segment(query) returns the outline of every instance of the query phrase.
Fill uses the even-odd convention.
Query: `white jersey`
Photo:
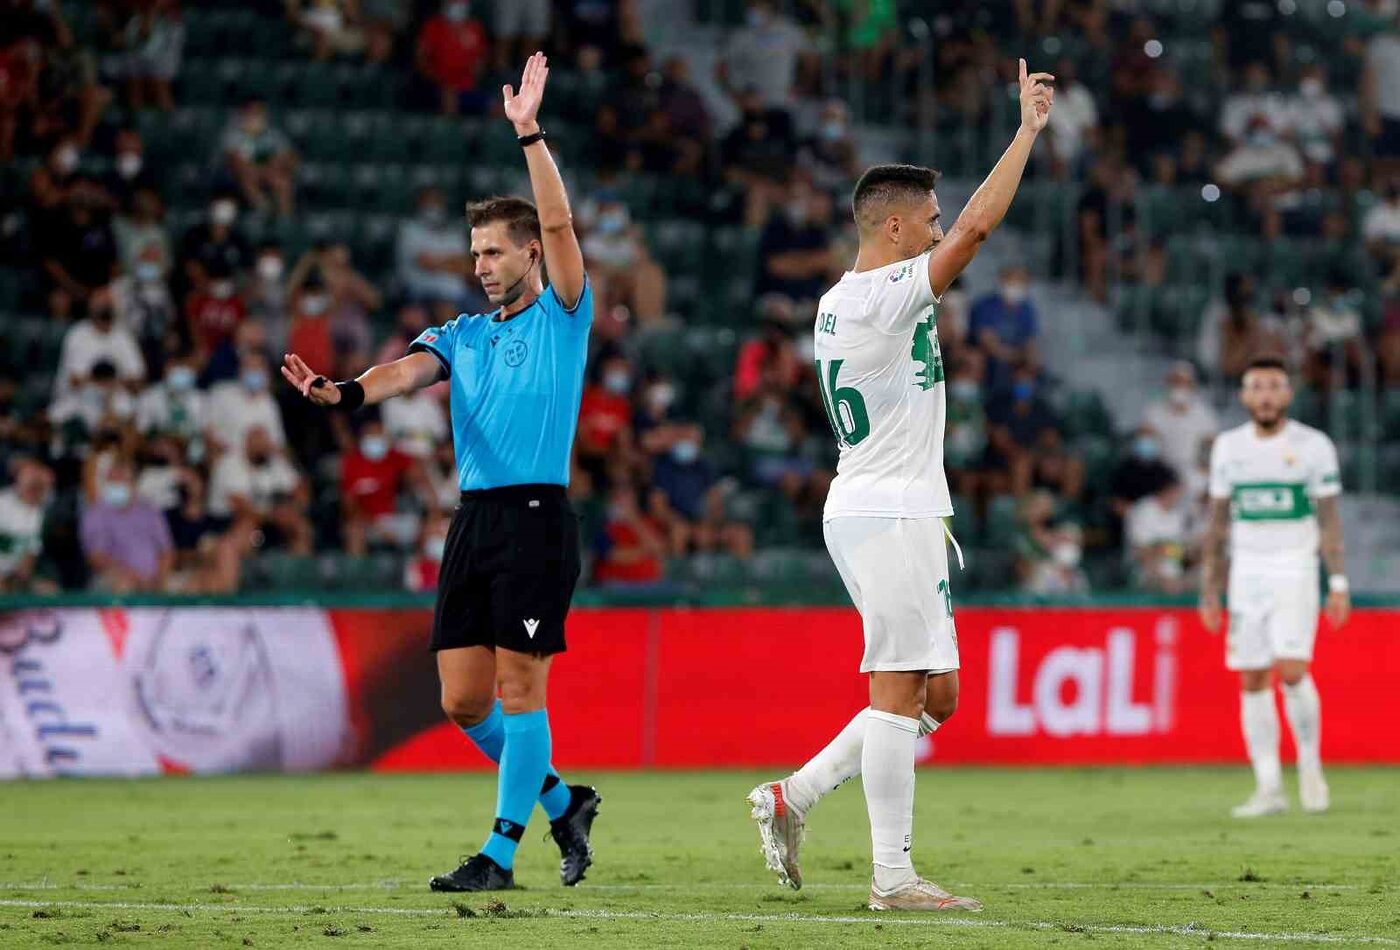
[[[1319,532],[1314,510],[1315,500],[1339,495],[1341,488],[1338,461],[1334,444],[1325,433],[1290,419],[1275,436],[1259,437],[1252,422],[1225,431],[1216,438],[1211,453],[1209,493],[1214,500],[1230,499],[1232,523],[1230,545],[1232,571],[1317,570]]]
[[[849,272],[820,299],[815,330],[815,359],[823,402],[838,439],[839,461],[825,506],[825,518],[848,516],[904,518],[948,517],[953,511],[942,461],[946,405],[943,364],[936,329],[937,298],[930,287],[927,254],[863,273]]]

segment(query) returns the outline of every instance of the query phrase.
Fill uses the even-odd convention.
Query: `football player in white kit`
[[[814,332],[816,367],[823,402],[839,444],[839,462],[823,513],[826,545],[862,618],[865,648],[860,670],[870,675],[870,703],[814,758],[786,780],[762,784],[748,795],[768,865],[794,890],[802,885],[798,854],[806,816],[819,799],[856,774],[862,775],[872,835],[874,871],[868,906],[877,910],[981,910],[979,901],[952,895],[916,874],[911,860],[916,746],[919,736],[937,729],[957,707],[959,665],[943,519],[953,514],[943,464],[945,385],[936,327],[938,298],[967,265],[1010,206],[1037,135],[1045,127],[1053,101],[1052,75],[1028,72],[1024,59],[1019,62],[1020,128],[995,168],[974,194],[946,237],[942,231],[933,170],[909,165],[875,166],[856,184],[852,207],[861,240],[855,267],[820,299]]]
[[[1254,359],[1242,377],[1241,399],[1252,420],[1218,435],[1212,448],[1209,479],[1210,511],[1204,549],[1200,613],[1207,629],[1216,633],[1222,622],[1223,543],[1229,534],[1227,668],[1240,672],[1241,723],[1256,782],[1255,794],[1231,812],[1236,817],[1253,818],[1287,811],[1279,755],[1279,723],[1270,675],[1277,671],[1297,752],[1300,803],[1306,812],[1326,811],[1330,801],[1320,759],[1320,697],[1309,671],[1319,614],[1318,551],[1328,570],[1327,618],[1335,629],[1344,625],[1350,611],[1349,586],[1345,573],[1339,500],[1341,487],[1336,449],[1328,435],[1286,417],[1293,392],[1284,362],[1271,356]]]

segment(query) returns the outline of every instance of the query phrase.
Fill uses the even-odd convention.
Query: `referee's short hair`
[[[938,171],[926,167],[906,164],[884,164],[871,167],[861,176],[855,187],[852,202],[853,215],[858,225],[864,227],[875,224],[877,211],[892,204],[921,199],[932,192],[940,175]]]
[[[466,210],[468,225],[472,228],[498,222],[503,222],[512,241],[519,245],[525,245],[529,240],[542,240],[542,233],[537,209],[534,204],[523,198],[507,196],[498,196],[467,204]]]

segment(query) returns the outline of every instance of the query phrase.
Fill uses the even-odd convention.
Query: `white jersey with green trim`
[[[1320,534],[1314,511],[1314,501],[1340,494],[1341,486],[1337,454],[1333,442],[1324,432],[1289,419],[1274,436],[1260,437],[1252,421],[1221,433],[1215,440],[1211,454],[1209,492],[1213,499],[1230,501],[1232,524],[1230,542],[1232,570],[1310,568],[1316,572]]]
[[[942,455],[946,406],[943,364],[936,329],[937,298],[930,287],[927,254],[866,272],[848,272],[820,299],[814,333],[816,368],[823,403],[839,444],[839,461],[825,506],[824,517],[853,516],[904,518],[944,517],[953,514]]]

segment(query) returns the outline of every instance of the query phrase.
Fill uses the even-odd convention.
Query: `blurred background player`
[[[916,741],[945,722],[957,708],[959,664],[943,521],[954,514],[943,464],[945,377],[936,326],[939,299],[974,256],[1010,206],[1036,138],[1046,124],[1053,100],[1052,75],[1028,72],[1023,59],[1019,63],[1020,128],[995,168],[974,194],[946,237],[942,232],[935,171],[913,165],[871,167],[856,185],[852,206],[860,238],[856,266],[819,300],[815,329],[816,366],[825,409],[839,444],[840,457],[824,510],[826,545],[863,620],[865,646],[860,672],[870,674],[870,702],[821,753],[788,779],[759,786],[749,795],[768,864],[790,887],[802,886],[798,855],[805,815],[820,798],[858,772],[862,775],[872,835],[874,870],[868,906],[874,910],[981,910],[980,901],[952,895],[916,873],[911,860]]]
[[[1285,363],[1276,357],[1254,358],[1242,378],[1241,400],[1252,420],[1217,436],[1211,453],[1208,514],[1200,610],[1205,627],[1215,633],[1221,627],[1222,545],[1229,529],[1227,668],[1241,673],[1241,726],[1257,783],[1254,795],[1231,812],[1235,817],[1250,818],[1285,812],[1289,802],[1283,791],[1279,753],[1279,725],[1270,673],[1277,671],[1297,752],[1300,801],[1305,812],[1322,812],[1330,805],[1320,757],[1321,721],[1319,693],[1309,671],[1319,614],[1318,551],[1328,571],[1327,617],[1334,628],[1341,628],[1350,612],[1349,586],[1344,565],[1338,458],[1333,441],[1324,433],[1287,417],[1293,394]]]
[[[282,375],[313,403],[353,410],[449,379],[461,499],[444,545],[431,645],[437,657],[444,711],[500,769],[494,828],[480,852],[429,884],[438,891],[486,891],[512,888],[515,852],[538,797],[551,821],[551,833],[561,850],[561,880],[569,886],[579,883],[593,859],[588,835],[601,798],[591,787],[565,785],[551,766],[551,739],[545,700],[551,659],[565,649],[564,625],[580,570],[578,524],[565,492],[580,403],[593,304],[564,186],[536,119],[549,71],[543,53],[528,60],[518,94],[504,86],[504,109],[525,152],[536,206],[520,198],[493,198],[469,206],[471,252],[483,290],[497,309],[487,314],[467,314],[422,332],[402,359],[370,368],[356,380],[331,384],[290,353]],[[539,265],[547,266],[552,283],[543,283]]]

